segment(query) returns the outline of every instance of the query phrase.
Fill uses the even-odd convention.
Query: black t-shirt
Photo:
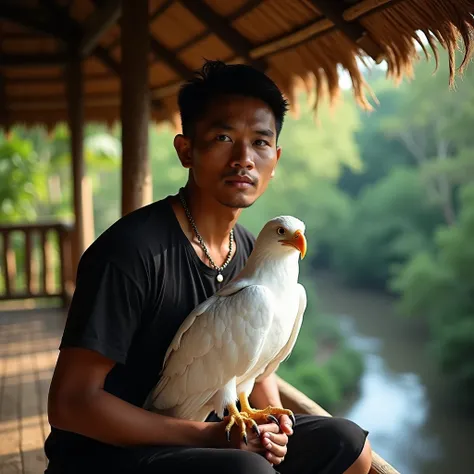
[[[137,406],[142,406],[150,391],[158,381],[165,353],[177,330],[188,314],[200,303],[212,295],[243,268],[254,246],[254,236],[240,225],[236,225],[234,232],[236,251],[228,266],[222,271],[223,283],[216,282],[216,271],[202,262],[182,230],[171,206],[169,197],[134,211],[121,218],[98,238],[85,252],[79,264],[76,285],[60,347],[80,347],[94,350],[114,360],[116,364],[105,380],[105,390]],[[108,448],[101,443],[79,435],[53,428],[44,446],[49,460],[96,452]]]

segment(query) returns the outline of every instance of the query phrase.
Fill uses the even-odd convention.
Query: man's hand
[[[266,459],[273,465],[277,465],[284,461],[287,451],[288,435],[280,429],[276,423],[270,423],[271,428],[264,432],[261,431],[261,442],[266,450],[265,455]],[[262,425],[260,425],[259,428],[260,429]],[[263,425],[264,426],[270,426],[268,425]]]
[[[272,422],[258,425],[260,433],[259,437],[253,430],[247,429],[247,445],[242,439],[238,427],[234,426],[231,430],[231,438],[229,443],[225,438],[225,428],[228,421],[228,416],[222,422],[212,423],[210,427],[215,434],[217,429],[217,438],[219,439],[218,446],[222,448],[234,448],[257,453],[263,456],[273,465],[277,465],[281,463],[286,455],[288,438],[286,433],[282,432],[277,424]]]
[[[279,417],[279,421],[281,428],[282,432],[288,435],[288,436],[293,434],[293,424],[291,420],[288,415],[280,415]]]

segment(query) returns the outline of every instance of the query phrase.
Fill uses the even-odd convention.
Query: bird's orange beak
[[[284,245],[288,245],[293,247],[300,251],[301,257],[302,260],[305,256],[307,249],[307,241],[303,233],[299,230],[297,230],[294,234],[292,239],[288,239],[280,240],[283,246]]]

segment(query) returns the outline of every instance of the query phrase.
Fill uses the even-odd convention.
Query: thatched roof
[[[352,79],[354,92],[361,105],[365,104],[364,84],[357,59],[369,57],[376,61],[387,61],[389,74],[396,79],[409,72],[417,55],[416,45],[423,42],[423,33],[433,47],[437,42],[453,56],[458,44],[464,45],[469,57],[472,44],[474,0],[169,0],[149,0],[150,47],[150,83],[152,102],[152,117],[157,120],[170,118],[176,109],[176,93],[181,82],[201,66],[203,58],[247,62],[265,70],[283,89],[291,101],[293,87],[298,78],[304,78],[306,85],[318,91],[318,97],[326,91],[332,98],[338,93],[338,76],[341,67],[348,71]],[[0,0],[0,125],[8,126],[15,123],[44,123],[49,126],[67,118],[64,71],[72,45],[77,45],[84,58],[85,84],[85,116],[87,120],[113,121],[120,119],[120,0]]]

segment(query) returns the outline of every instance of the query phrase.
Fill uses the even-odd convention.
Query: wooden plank
[[[35,474],[44,472],[46,464],[43,448],[44,446],[44,441],[41,418],[40,417],[40,405],[36,386],[37,374],[37,369],[34,357],[30,348],[32,338],[37,337],[37,329],[32,331],[24,331],[23,337],[24,345],[24,356],[20,358],[21,384],[20,419],[20,437],[21,443],[20,447],[22,456],[23,468],[23,474]],[[32,423],[27,422],[32,419]]]
[[[18,401],[20,397],[20,385],[21,381],[19,375],[9,378],[9,383],[7,384],[6,372],[10,371],[19,372],[15,367],[18,362],[13,358],[5,357],[0,360],[1,366],[0,395],[0,430],[2,441],[0,444],[0,466],[2,474],[17,474],[23,470],[20,448],[20,423],[19,406]],[[3,339],[7,340],[9,335],[8,321],[0,320],[2,331]]]
[[[13,300],[23,300],[37,298],[55,298],[55,297],[59,298],[63,296],[64,295],[60,292],[54,292],[50,294],[42,293],[44,292],[39,292],[33,296],[25,292],[20,292],[22,293],[18,293],[7,295],[0,295],[0,301]]]
[[[43,290],[44,294],[49,295],[54,293],[53,255],[53,251],[50,240],[48,238],[48,229],[43,229],[41,236],[41,245],[43,264]]]
[[[25,234],[25,270],[26,280],[25,284],[26,288],[26,294],[33,295],[32,271],[32,262],[34,261],[32,257],[33,248],[32,239],[32,233],[27,231]]]
[[[15,294],[16,282],[16,259],[15,255],[14,250],[11,246],[11,232],[3,230],[3,235],[3,275],[5,287],[5,296],[10,297]]]
[[[0,313],[0,474],[38,474],[44,472],[47,461],[44,454],[44,442],[50,431],[47,415],[47,397],[52,375],[57,358],[59,341],[64,324],[64,312],[56,310],[25,311],[24,312]]]
[[[40,411],[41,426],[43,437],[45,440],[50,432],[51,427],[48,421],[47,410],[47,406],[48,394],[52,376],[59,352],[58,350],[62,325],[59,320],[63,319],[62,313],[58,313],[49,315],[55,320],[57,329],[57,337],[50,337],[47,333],[43,332],[40,337],[35,338],[37,345],[39,341],[44,351],[42,360],[35,353],[35,360],[37,379],[37,389]],[[51,367],[47,371],[48,376],[44,377],[45,371],[40,369],[45,366]]]

